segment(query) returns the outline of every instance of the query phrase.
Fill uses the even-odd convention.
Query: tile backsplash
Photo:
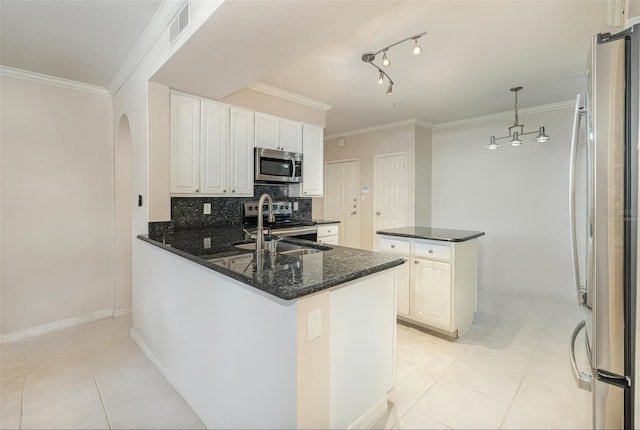
[[[304,198],[288,197],[288,186],[272,185],[254,185],[254,198],[200,197],[171,197],[171,217],[176,229],[184,228],[229,225],[242,223],[242,204],[249,200],[258,200],[263,193],[267,193],[275,200],[284,200],[299,203],[299,210],[292,213],[295,219],[312,219],[312,198]],[[211,203],[211,214],[204,215],[203,211],[205,203]]]

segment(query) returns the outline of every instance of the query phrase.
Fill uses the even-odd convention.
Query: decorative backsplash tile
[[[284,200],[298,203],[299,210],[292,213],[295,219],[312,219],[312,199],[288,197],[288,186],[260,184],[254,186],[254,198],[202,197],[171,197],[171,217],[176,229],[198,227],[233,225],[242,223],[242,204],[249,200],[257,201],[263,193],[267,193],[275,200]],[[204,214],[204,203],[211,203],[211,214]]]

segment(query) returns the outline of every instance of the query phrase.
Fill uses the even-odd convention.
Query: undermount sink
[[[286,255],[303,255],[316,253],[321,252],[332,248],[324,247],[317,247],[319,248],[279,241],[275,241],[275,252]],[[248,250],[256,250],[256,245],[254,241],[250,243],[246,243],[235,245],[236,249],[237,248]],[[272,249],[271,241],[266,241],[266,249]]]

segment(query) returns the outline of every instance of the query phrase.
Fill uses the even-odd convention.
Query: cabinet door
[[[279,140],[279,117],[258,112],[255,112],[255,147],[265,148],[277,150],[280,149]]]
[[[195,193],[199,192],[200,168],[200,99],[172,93],[170,98],[170,193]]]
[[[425,323],[444,329],[451,329],[451,267],[449,263],[444,263],[420,259],[413,259],[412,265],[414,272],[414,287],[413,316],[417,319]]]
[[[253,111],[234,107],[230,107],[230,124],[231,128],[230,135],[230,171],[229,178],[230,196],[252,197],[254,192],[254,115]]]
[[[303,174],[302,195],[305,197],[321,197],[323,194],[323,170],[324,166],[323,157],[324,144],[323,139],[323,128],[315,125],[303,124]]]
[[[229,159],[229,106],[204,100],[203,99],[201,109],[202,132],[201,137],[201,155],[202,159],[201,168],[201,185],[200,192],[225,195],[228,191]]]
[[[280,148],[285,151],[300,153],[302,152],[302,123],[288,119],[280,118]]]
[[[396,268],[396,293],[397,301],[396,305],[398,314],[406,316],[409,316],[410,312],[410,275],[411,267],[407,258],[402,257],[405,259],[405,263]]]

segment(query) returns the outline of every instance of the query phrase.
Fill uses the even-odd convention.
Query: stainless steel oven
[[[255,182],[278,183],[298,183],[302,182],[302,154],[263,148],[255,148]]]

